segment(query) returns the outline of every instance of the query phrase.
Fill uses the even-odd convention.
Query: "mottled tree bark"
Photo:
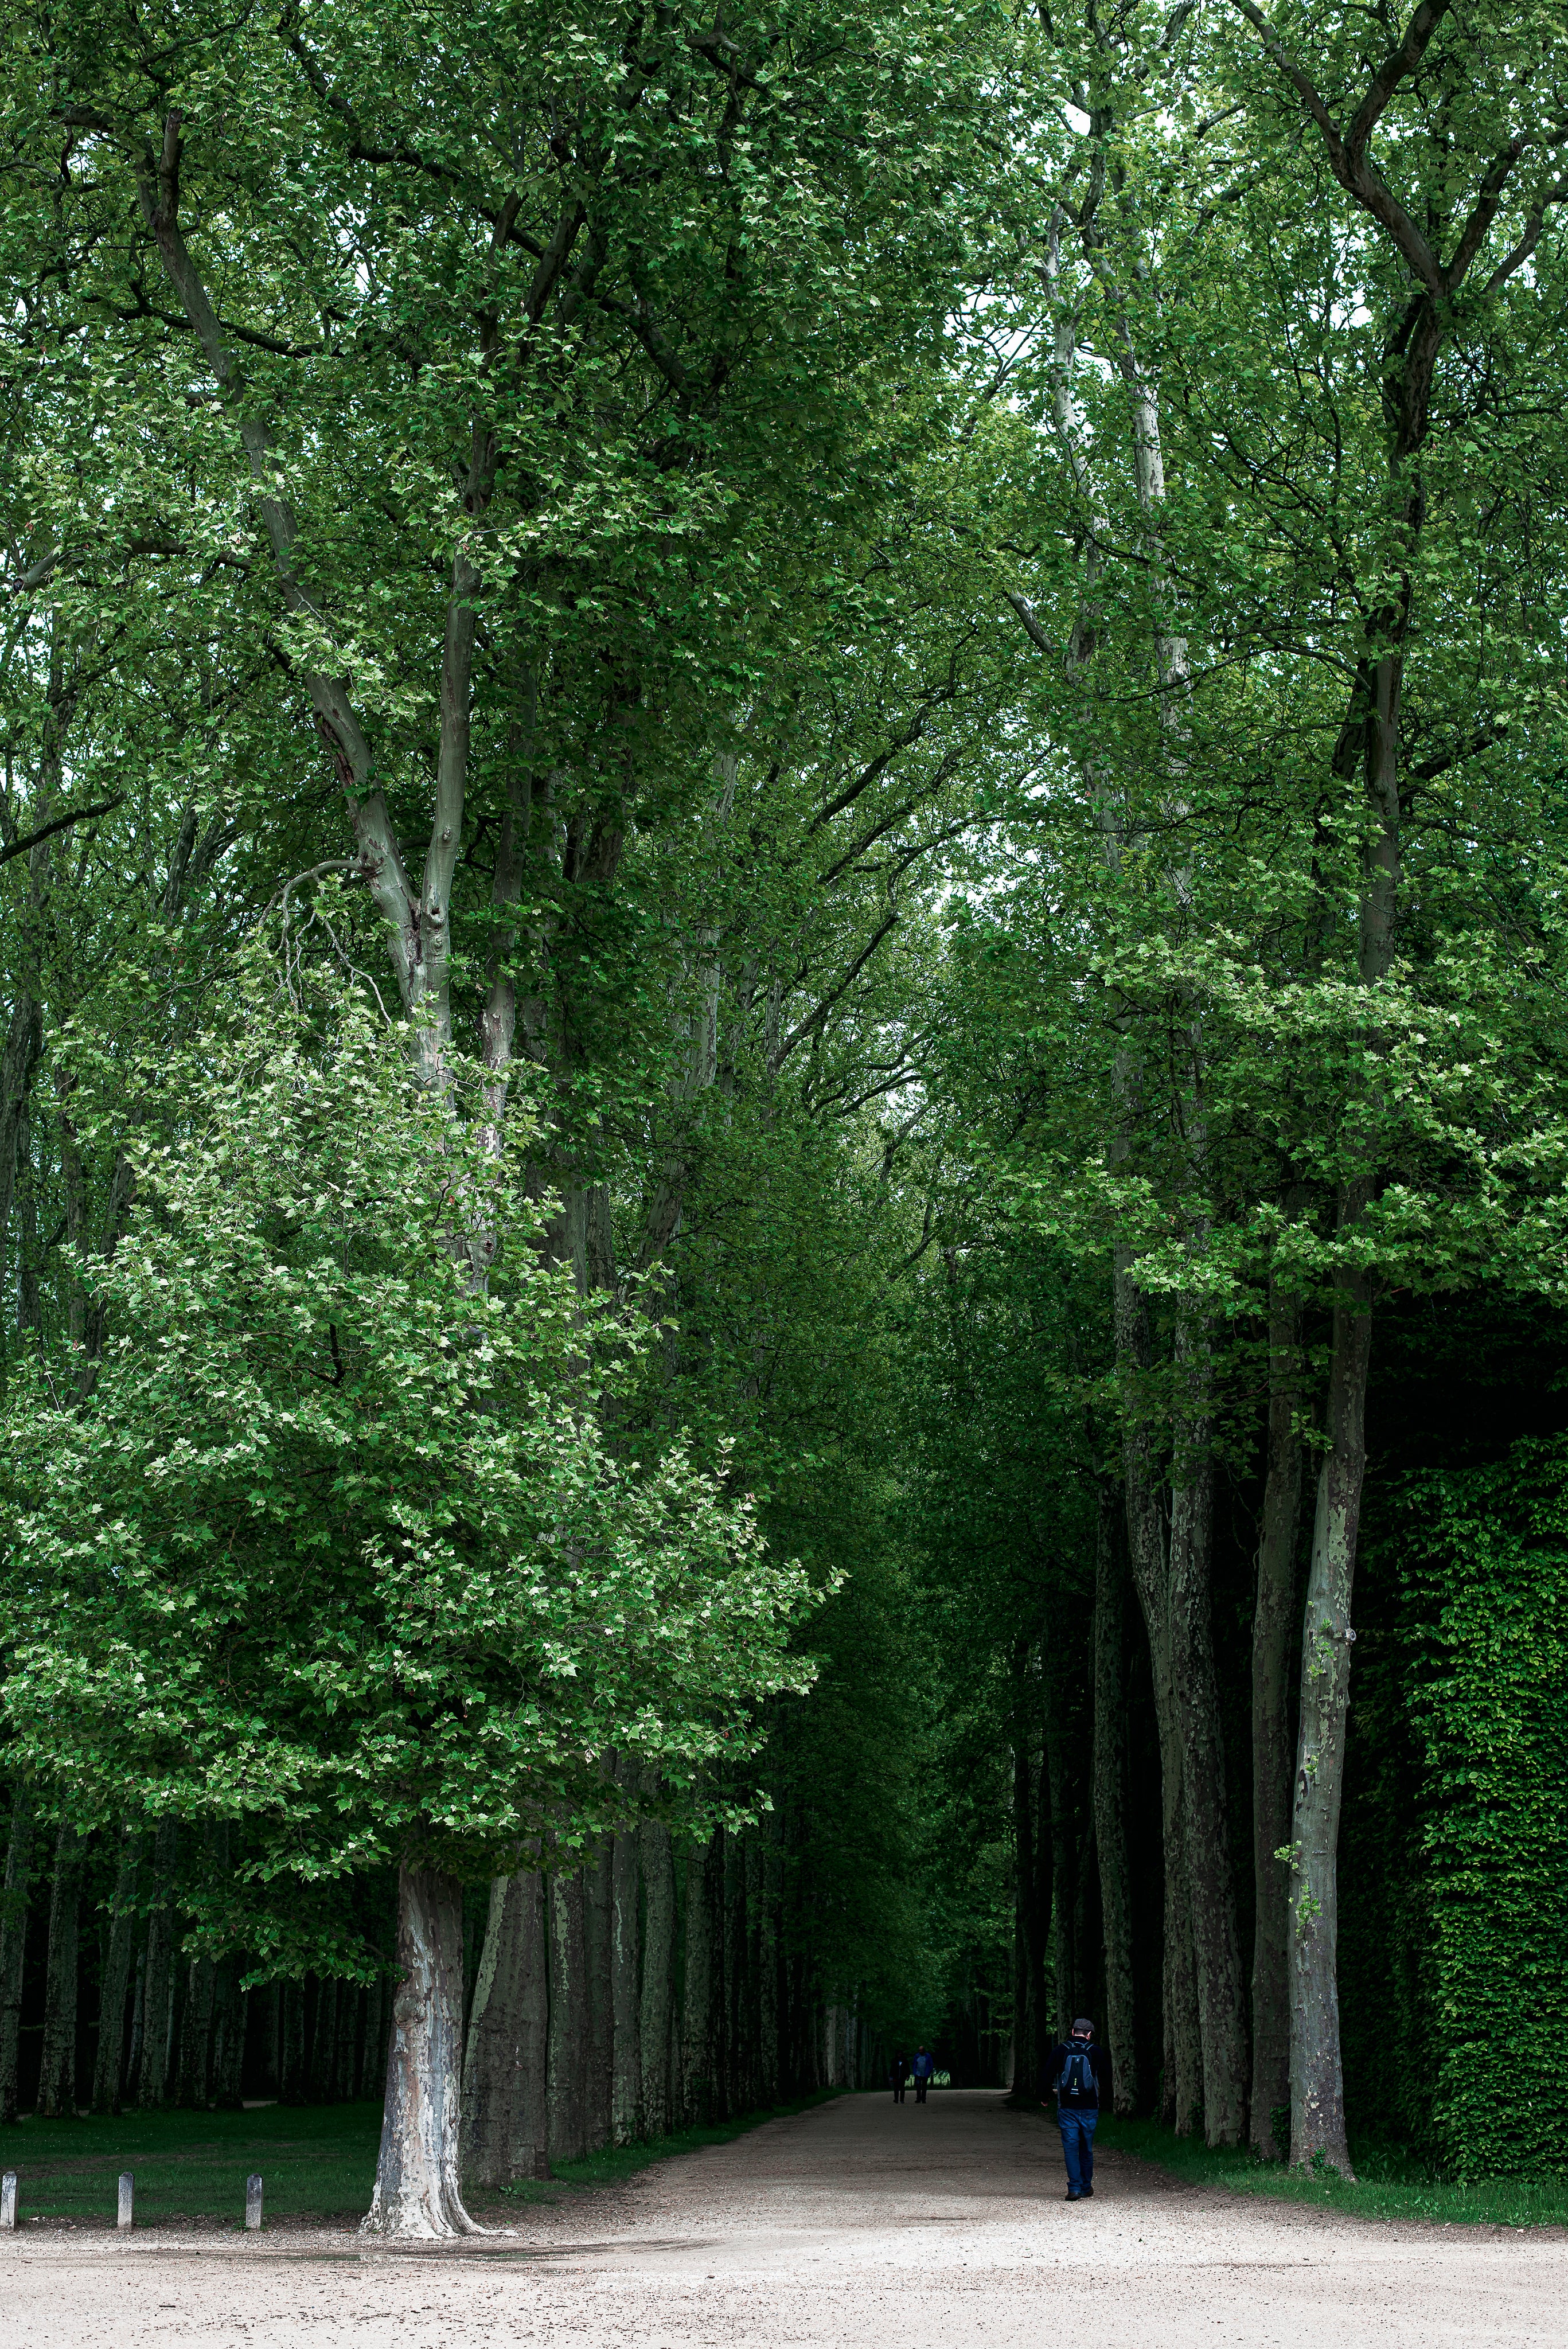
[[[611,1992],[613,2039],[612,2140],[620,2147],[637,2141],[643,2134],[643,2097],[641,1897],[638,1828],[628,1826],[614,1836],[611,1863]]]
[[[1103,1475],[1099,1482],[1094,1631],[1093,1803],[1104,1936],[1106,2002],[1106,2033],[1112,2059],[1114,2109],[1124,2116],[1137,2111],[1139,2095],[1136,2036],[1130,1886],[1126,1830],[1126,1698],[1123,1666],[1126,1554],[1120,1536],[1121,1495],[1112,1477]]]
[[[1124,1484],[1131,1568],[1148,1640],[1161,1766],[1162,1849],[1164,1854],[1161,2117],[1183,2135],[1195,2128],[1199,2104],[1200,2047],[1187,1878],[1182,1744],[1174,1698],[1167,1537],[1152,1433],[1135,1403],[1127,1415],[1123,1439]],[[1131,1265],[1119,1255],[1113,1279],[1117,1368],[1135,1379],[1149,1367],[1150,1347],[1147,1304],[1133,1278]]]
[[[688,1851],[685,1961],[682,2004],[682,2064],[685,2119],[688,2125],[705,2125],[714,2117],[713,2048],[716,1961],[712,1886],[714,1839],[705,1845],[692,1845]]]
[[[613,1862],[610,1838],[601,1837],[586,1860],[584,1870],[585,1923],[587,1998],[587,2030],[584,2068],[585,2095],[585,2131],[588,2150],[597,2150],[611,2142],[613,2131],[614,2015],[613,1991]]]
[[[402,2239],[431,2240],[480,2232],[462,2205],[459,2175],[462,1990],[462,1903],[459,1881],[435,1870],[412,1868],[405,1863],[400,1869],[395,1990],[380,2147],[373,2199],[361,2231]]]
[[[646,1904],[639,2026],[641,2062],[641,2106],[644,2128],[650,2138],[668,2135],[674,2126],[670,2063],[675,2009],[676,1908],[673,1858],[669,1827],[660,1821],[649,1819],[637,1830]]]
[[[548,2176],[548,2000],[544,1878],[535,1870],[522,1870],[492,1883],[487,1920],[465,2049],[462,2114],[462,2168],[463,2176],[491,2188]]]
[[[142,2023],[136,2098],[140,2109],[158,2109],[167,2102],[170,2084],[175,1929],[172,1890],[179,1833],[172,1818],[161,1820],[153,1840],[151,1903],[148,1919],[142,1987]]]
[[[548,1880],[549,1951],[549,2006],[547,2077],[548,2151],[551,2161],[578,2159],[587,2150],[586,2064],[588,2032],[587,1963],[583,1878],[579,1869],[568,1876],[552,1875]]]
[[[1366,1275],[1346,1269],[1337,1277],[1326,1423],[1329,1448],[1320,1469],[1303,1626],[1299,1733],[1293,1815],[1290,1937],[1292,2162],[1307,2165],[1318,2154],[1346,2176],[1352,2175],[1345,2129],[1337,1989],[1337,1837],[1343,1784],[1352,1641],[1351,1607],[1366,1455],[1364,1415],[1371,1329]]]
[[[35,1806],[30,1787],[20,1782],[14,1786],[0,1920],[0,2123],[12,2124],[17,2116],[19,2033],[35,1817]]]
[[[1199,2013],[1206,2142],[1214,2147],[1240,2145],[1246,2131],[1247,2049],[1210,1610],[1213,1464],[1209,1336],[1185,1315],[1176,1353],[1188,1394],[1181,1431],[1189,1452],[1173,1489],[1169,1554],[1172,1684],[1181,1736],[1188,1887]]]
[[[1301,1401],[1300,1304],[1282,1290],[1276,1278],[1271,1285],[1269,1335],[1270,1379],[1265,1482],[1253,1623],[1251,1704],[1253,1862],[1255,1918],[1251,1989],[1253,2043],[1250,2140],[1263,2159],[1275,2159],[1285,2148],[1276,2143],[1276,2121],[1283,2115],[1287,2130],[1290,2098],[1289,1872],[1279,1855],[1291,1837],[1292,1774],[1288,1681],[1304,1458],[1296,1419]]]
[[[71,1826],[61,1826],[57,1838],[49,1920],[41,2064],[37,2111],[46,2119],[76,2116],[76,2052],[82,1839]]]
[[[101,1967],[99,2034],[92,2094],[93,2113],[109,2116],[119,2112],[125,2071],[127,2011],[140,1921],[136,1904],[143,1839],[140,1832],[127,1827],[122,1834]]]

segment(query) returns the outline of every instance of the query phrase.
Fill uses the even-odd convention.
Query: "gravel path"
[[[1340,2344],[1561,2344],[1568,2332],[1568,2240],[1563,2234],[1361,2222],[1182,2186],[1128,2158],[1101,2157],[1094,2201],[1068,2207],[1055,2128],[1005,2111],[997,2095],[939,2093],[926,2107],[854,2096],[765,2127],[729,2145],[657,2164],[628,2184],[527,2213],[516,2230],[463,2249],[402,2253],[363,2245],[349,2232],[152,2233],[131,2238],[22,2230],[0,2248],[0,2338],[5,2349],[129,2349],[175,2342],[251,2349],[771,2349],[817,2342],[841,2349],[1035,2349],[1060,2337],[1075,2349],[1179,2349],[1234,2343],[1338,2349]]]

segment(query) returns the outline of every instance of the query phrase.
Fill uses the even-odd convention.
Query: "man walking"
[[[1096,2044],[1094,2023],[1081,2015],[1074,2020],[1070,2039],[1053,2047],[1042,2070],[1042,2095],[1054,2092],[1068,2180],[1066,2199],[1071,2201],[1093,2198],[1094,2138],[1106,2066],[1105,2052]]]
[[[894,2054],[891,2066],[890,2077],[895,2103],[903,2103],[906,2099],[906,2083],[908,2073],[908,2059],[902,2053]]]
[[[922,2045],[918,2050],[911,2067],[916,2087],[917,2104],[924,2104],[927,2099],[927,2092],[935,2066],[935,2057]]]

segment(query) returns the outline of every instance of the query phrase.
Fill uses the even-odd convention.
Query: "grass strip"
[[[319,2107],[277,2106],[240,2112],[129,2112],[118,2116],[48,2121],[30,2116],[0,2129],[0,2166],[18,2171],[18,2226],[38,2220],[113,2223],[119,2172],[133,2172],[138,2226],[191,2218],[227,2218],[243,2224],[245,2177],[257,2170],[264,2178],[265,2208],[268,2216],[358,2216],[369,2206],[382,2121],[380,2105],[367,2102]]]
[[[119,2116],[47,2121],[30,2116],[0,2128],[0,2167],[18,2172],[18,2227],[44,2221],[96,2226],[114,2223],[119,2173],[130,2169],[135,2178],[135,2215],[138,2227],[196,2219],[224,2219],[242,2226],[246,2177],[260,2172],[267,2218],[358,2219],[369,2207],[379,2143],[381,2106],[367,2102],[317,2107],[275,2106],[242,2112],[129,2112]],[[656,2160],[731,2140],[767,2121],[805,2110],[841,2092],[827,2091],[654,2142],[605,2150],[557,2167],[552,2180],[475,2192],[474,2206],[555,2201],[564,2192],[619,2182]]]
[[[1327,2168],[1294,2170],[1257,2158],[1249,2149],[1210,2149],[1197,2137],[1181,2137],[1157,2121],[1126,2119],[1106,2113],[1097,2127],[1096,2145],[1150,2161],[1185,2182],[1323,2209],[1372,2220],[1496,2225],[1518,2229],[1568,2225],[1568,2177],[1504,2177],[1466,2183],[1438,2179],[1423,2169],[1407,2147],[1371,2140],[1352,2142],[1355,2181]]]

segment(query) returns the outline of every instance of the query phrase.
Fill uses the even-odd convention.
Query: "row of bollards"
[[[17,2221],[18,2174],[12,2169],[0,2174],[0,2230],[15,2230]],[[244,2223],[247,2230],[260,2230],[263,2221],[263,2179],[260,2174],[250,2174],[246,2178]],[[129,2230],[134,2224],[134,2172],[120,2173],[118,2181],[117,2223],[119,2230]]]

